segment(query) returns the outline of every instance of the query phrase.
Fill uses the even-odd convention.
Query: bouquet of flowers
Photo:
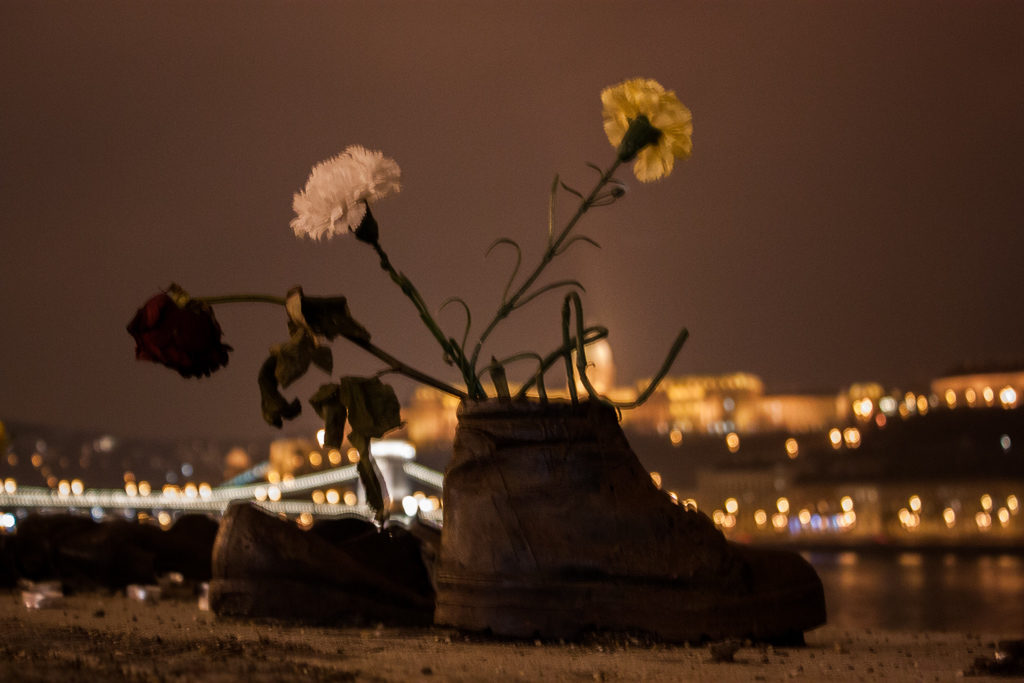
[[[231,347],[222,342],[222,331],[212,307],[237,302],[262,302],[284,307],[287,314],[288,338],[272,347],[258,374],[263,418],[276,428],[300,414],[301,402],[281,394],[314,365],[330,375],[334,371],[330,342],[340,337],[374,355],[385,367],[371,377],[342,376],[338,381],[321,385],[308,402],[324,422],[324,446],[339,448],[345,437],[359,453],[358,472],[367,492],[367,499],[381,520],[387,513],[387,493],[370,457],[370,442],[401,426],[399,402],[393,389],[380,378],[397,373],[466,401],[523,398],[529,393],[546,402],[545,373],[560,361],[564,363],[570,400],[578,402],[578,381],[593,399],[606,401],[587,379],[587,346],[608,336],[605,327],[584,324],[579,281],[565,280],[537,284],[549,264],[577,242],[597,243],[574,230],[588,210],[613,204],[625,195],[625,185],[614,176],[623,164],[634,162],[633,173],[643,183],[669,175],[677,158],[686,159],[691,153],[692,116],[673,93],[651,79],[632,79],[602,91],[604,131],[617,153],[606,170],[589,163],[599,177],[587,195],[555,178],[550,191],[547,242],[540,261],[530,273],[520,276],[521,250],[517,241],[503,236],[491,245],[513,247],[517,260],[493,317],[470,345],[468,324],[460,340],[444,331],[408,276],[394,267],[381,242],[380,229],[371,209],[376,202],[401,190],[399,164],[381,153],[355,145],[313,167],[304,189],[294,195],[292,228],[297,236],[320,240],[350,234],[373,250],[382,268],[410,301],[430,335],[442,349],[446,363],[459,374],[456,385],[443,381],[402,362],[372,341],[370,333],[351,315],[346,297],[311,297],[295,286],[283,297],[260,294],[194,297],[175,284],[148,300],[126,327],[136,341],[136,358],[161,363],[187,377],[205,377],[227,364]],[[563,291],[562,344],[545,355],[530,351],[481,360],[482,350],[497,325],[541,295],[557,290]],[[614,404],[621,409],[644,403],[668,371],[688,335],[684,328],[674,341],[658,373],[633,402]],[[513,394],[506,376],[506,365],[531,358],[536,368]],[[561,228],[555,226],[556,203],[561,191],[578,201],[575,212]],[[444,303],[461,305],[471,321],[468,304],[454,297]],[[490,394],[483,380],[490,379]]]

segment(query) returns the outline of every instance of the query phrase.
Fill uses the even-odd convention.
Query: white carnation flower
[[[379,151],[371,151],[361,146],[354,145],[347,148],[340,154],[314,166],[303,190],[293,196],[293,206],[296,216],[289,223],[297,236],[307,236],[313,239],[329,238],[355,230],[365,218],[368,204],[400,190],[400,168],[394,160],[386,157]]]

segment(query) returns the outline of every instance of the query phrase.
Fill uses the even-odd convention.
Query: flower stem
[[[414,305],[427,328],[441,346],[448,359],[457,364],[471,395],[475,395],[478,391],[482,392],[479,382],[471,370],[473,366],[467,364],[463,350],[458,347],[457,343],[447,337],[432,316],[425,302],[408,277],[396,270],[378,241],[368,242],[373,247],[379,258],[381,267],[399,287],[403,293]],[[429,384],[436,387],[438,381],[432,380]],[[463,392],[459,392],[460,397],[467,396]]]
[[[235,294],[207,297],[194,297],[200,301],[212,305],[228,303],[270,303],[284,306],[286,302],[285,298],[270,295],[252,294]]]
[[[461,399],[467,396],[466,392],[460,390],[436,379],[402,362],[384,350],[369,341],[346,336],[347,340],[365,350],[385,363],[393,371],[457,397]],[[270,295],[248,294],[235,294],[206,297],[197,297],[197,299],[210,305],[232,303],[270,303],[285,306],[287,299]]]
[[[587,197],[582,199],[576,211],[556,238],[550,242],[539,263],[535,269],[513,295],[503,301],[492,320],[479,337],[469,362],[469,367],[475,367],[481,350],[486,340],[498,324],[516,309],[519,302],[547,266],[559,252],[559,248],[582,217],[599,199],[600,193],[612,178],[617,169],[624,162],[617,158],[603,173]],[[471,397],[478,398],[470,389]]]
[[[462,399],[467,398],[467,393],[436,379],[400,361],[369,341],[355,338],[346,338],[352,343],[362,348],[384,362],[395,372],[444,392]]]

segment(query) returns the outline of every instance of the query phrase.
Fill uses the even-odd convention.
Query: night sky
[[[1024,190],[1024,3],[971,1],[579,2],[20,2],[7,0],[0,13],[0,418],[153,436],[263,434],[255,376],[269,345],[286,339],[283,308],[240,304],[216,309],[233,353],[228,367],[204,380],[185,380],[161,366],[137,362],[125,325],[146,298],[175,281],[196,296],[241,292],[280,294],[300,283],[308,294],[343,294],[378,346],[453,383],[458,379],[366,245],[347,237],[319,243],[297,239],[290,230],[291,200],[314,164],[355,143],[382,150],[403,168],[403,191],[375,207],[384,248],[435,308],[452,295],[468,300],[478,332],[494,311],[512,263],[509,250],[482,257],[495,238],[520,240],[527,268],[538,259],[546,233],[548,192],[555,173],[582,190],[596,177],[585,162],[606,166],[614,154],[601,129],[600,90],[629,77],[654,77],[694,112],[694,155],[660,183],[641,185],[624,169],[629,194],[615,206],[593,211],[581,226],[603,249],[580,244],[550,270],[546,280],[580,278],[588,322],[608,325],[620,384],[651,375],[681,325],[692,336],[674,368],[676,374],[746,371],[762,376],[769,392],[832,391],[859,380],[915,389],[957,363],[1021,359],[1024,328],[1020,292]],[[510,319],[487,352],[549,351],[559,339],[560,297],[552,294]],[[370,374],[381,366],[359,349],[335,344],[336,373]],[[305,400],[327,376],[313,374],[287,392]],[[453,307],[440,316],[450,335],[461,336],[464,317]],[[570,214],[571,196],[560,195],[562,220]],[[313,428],[309,406],[296,427]]]

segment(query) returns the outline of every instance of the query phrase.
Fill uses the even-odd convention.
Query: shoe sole
[[[434,624],[514,638],[574,639],[591,632],[618,632],[644,634],[670,642],[697,642],[736,638],[748,638],[760,642],[803,643],[802,632],[825,623],[824,595],[820,583],[784,586],[751,594],[724,594],[713,589],[700,590],[665,582],[641,582],[612,579],[597,580],[528,582],[440,574]]]
[[[218,617],[265,619],[330,624],[349,624],[382,623],[408,625],[430,625],[432,612],[428,609],[392,604],[364,591],[360,593],[341,590],[335,586],[282,578],[252,579],[215,579],[209,583],[209,607]]]

